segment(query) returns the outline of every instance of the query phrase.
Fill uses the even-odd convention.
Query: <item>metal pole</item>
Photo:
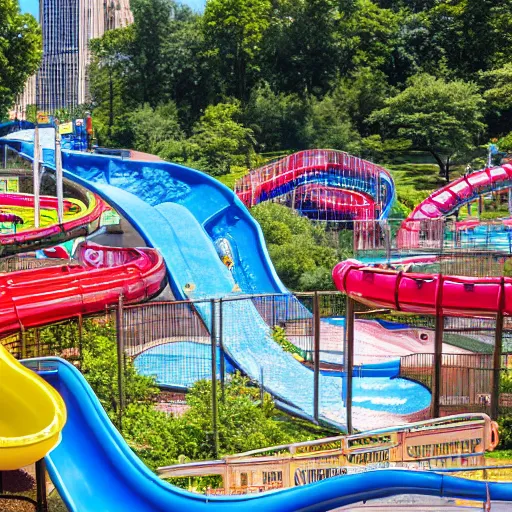
[[[434,375],[432,402],[432,414],[434,418],[440,417],[440,404],[442,373],[442,349],[444,326],[444,319],[441,306],[443,285],[443,275],[439,273],[438,277],[436,293],[436,313],[435,330]]]
[[[314,329],[314,399],[313,403],[314,411],[314,417],[317,422],[319,421],[319,377],[320,365],[319,367],[320,359],[320,317],[319,296],[317,291],[315,291],[313,301]]]
[[[58,220],[59,224],[63,224],[63,179],[62,162],[61,143],[61,139],[58,127],[55,130],[55,154],[56,176],[56,187],[58,207]]]
[[[40,228],[40,182],[39,169],[41,156],[40,154],[39,131],[37,124],[34,131],[34,146],[33,169],[33,182],[34,204],[34,222],[35,228]]]
[[[261,407],[264,408],[264,372],[263,367],[260,367],[260,399]]]
[[[4,144],[3,147],[3,168],[6,169],[7,167],[7,144]]]
[[[225,400],[225,358],[223,342],[223,301],[222,297],[219,301],[219,334],[218,338],[219,342],[220,358],[220,370],[221,392],[221,401],[224,402]]]
[[[46,470],[45,459],[40,459],[35,464],[36,479],[37,495],[37,512],[47,512],[48,508],[46,488]]]
[[[216,374],[217,367],[216,358],[216,338],[217,322],[215,316],[215,299],[210,299],[211,313],[211,369],[212,391],[212,418],[213,440],[213,450],[215,460],[218,456],[219,450],[218,425],[217,383]]]
[[[119,418],[119,427],[122,431],[122,417],[125,406],[124,374],[124,353],[125,355],[124,340],[123,295],[121,293],[118,301],[118,307],[116,313],[116,323],[117,345],[118,380],[119,408],[118,412]]]
[[[344,356],[344,368],[346,376],[346,404],[347,426],[348,435],[353,433],[352,418],[352,386],[353,378],[354,356],[354,323],[355,303],[353,299],[347,296],[346,313],[346,348]]]
[[[501,278],[499,304],[496,320],[495,343],[493,355],[493,375],[491,399],[491,417],[495,420],[497,420],[499,413],[500,383],[502,355],[502,345],[504,322],[504,316],[503,312],[504,306],[504,288],[505,282],[504,277]]]
[[[82,368],[83,356],[83,316],[80,314],[78,318],[78,336],[79,354],[80,368]]]
[[[21,355],[22,359],[25,359],[27,357],[26,346],[26,332],[22,324],[21,327]]]
[[[509,188],[508,191],[508,207],[509,215],[512,215],[512,189]]]

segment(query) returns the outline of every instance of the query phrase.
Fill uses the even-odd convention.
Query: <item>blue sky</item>
[[[31,13],[35,16],[38,17],[39,4],[39,0],[20,0],[20,4],[22,11]],[[190,5],[193,9],[198,10],[202,10],[204,6],[206,0],[183,0],[182,4],[183,3]]]

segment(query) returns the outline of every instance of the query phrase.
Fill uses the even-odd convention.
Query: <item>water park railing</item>
[[[11,272],[15,271],[54,266],[60,264],[66,265],[70,264],[69,260],[51,258],[53,259],[41,259],[29,257],[23,257],[16,255],[0,258],[0,272]]]
[[[350,225],[353,229],[353,250],[356,257],[370,260],[399,257],[428,253],[429,254],[460,253],[478,251],[497,252],[512,254],[512,229],[508,224],[498,220],[492,221],[465,221],[457,222],[452,218],[438,218],[434,219],[408,220],[397,219],[377,220],[353,220]]]
[[[236,332],[227,322],[236,322],[236,315],[224,313],[239,301],[250,301],[276,344],[313,370],[310,414],[318,418],[321,405],[321,374],[357,379],[371,376],[400,377],[419,382],[434,392],[428,416],[468,412],[484,412],[495,416],[497,411],[512,411],[512,344],[512,323],[507,317],[503,323],[503,351],[497,369],[495,355],[496,319],[445,317],[442,323],[442,352],[437,370],[434,346],[439,325],[434,316],[408,314],[382,309],[372,309],[360,303],[350,304],[346,296],[338,292],[307,292],[298,294],[229,296],[211,300],[152,302],[135,305],[125,305],[121,302],[118,307],[92,317],[92,324],[80,317],[61,323],[39,328],[28,328],[1,341],[17,358],[57,355],[72,361],[80,368],[82,361],[84,336],[93,324],[110,325],[117,340],[120,383],[124,374],[124,358],[130,358],[141,373],[155,376],[161,388],[184,392],[198,380],[214,378],[219,381],[220,393],[234,368],[225,345],[224,332]],[[266,377],[261,370],[254,383],[264,387]],[[352,397],[345,397],[347,405],[352,403]],[[123,403],[121,386],[119,404]]]

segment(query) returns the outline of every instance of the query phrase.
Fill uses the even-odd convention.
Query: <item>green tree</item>
[[[131,92],[130,78],[133,74],[132,47],[134,37],[133,26],[128,27],[107,31],[101,38],[92,40],[90,44],[92,56],[91,63],[89,67],[90,90],[94,108],[94,117],[96,136],[101,144],[115,147],[131,145],[131,135],[129,130],[128,119],[129,112],[136,105]]]
[[[83,353],[81,370],[103,406],[114,421],[119,410],[118,367],[117,362],[117,346],[115,330],[107,325],[100,325],[88,320],[84,326],[84,332],[82,346]],[[126,400],[127,404],[139,402],[149,402],[155,397],[158,390],[155,385],[154,379],[138,374],[131,360],[127,359],[125,366],[124,381]]]
[[[344,150],[350,152],[357,152],[358,148],[359,135],[353,127],[348,113],[344,104],[340,104],[333,95],[329,94],[320,100],[312,98],[310,111],[307,117],[305,129],[305,137],[308,147],[313,148],[328,148]]]
[[[237,156],[248,159],[254,143],[252,130],[244,126],[240,121],[242,113],[239,101],[234,101],[230,103],[220,103],[208,106],[204,114],[194,126],[192,136],[189,140],[192,159],[196,161],[201,169],[212,174],[222,174],[229,173],[233,164],[237,161]]]
[[[343,39],[343,50],[345,54],[345,64],[349,70],[361,67],[368,67],[372,69],[385,69],[389,66],[399,33],[401,15],[389,9],[382,9],[370,0],[357,0],[355,9],[351,15],[344,18],[340,26],[340,33]]]
[[[138,104],[143,104],[147,103],[154,107],[162,101],[164,84],[164,47],[166,39],[171,30],[171,21],[177,8],[175,3],[171,0],[131,0],[131,8],[134,18],[133,31],[134,35],[132,48],[133,54],[133,72],[132,93],[136,93]]]
[[[199,117],[201,112],[210,103],[214,102],[220,81],[219,74],[213,62],[205,56],[205,50],[204,35],[202,29],[202,18],[185,10],[172,21],[169,33],[163,43],[162,53],[163,77],[163,93],[165,101],[174,101],[178,108],[185,132],[190,133],[192,125]]]
[[[448,181],[450,176],[450,167],[455,157],[474,147],[475,141],[485,128],[483,121],[484,101],[475,84],[458,80],[448,81],[425,74],[419,74],[410,79],[406,89],[394,97],[388,99],[384,108],[374,112],[370,117],[371,122],[380,122],[384,128],[384,133],[390,138],[397,137],[410,140],[414,148],[430,152],[440,167],[440,174]]]
[[[129,114],[129,121],[132,134],[133,145],[134,149],[154,154],[159,154],[170,141],[178,141],[183,140],[184,136],[179,123],[177,106],[172,102],[166,104],[160,105],[153,109],[147,104],[135,110]]]
[[[226,94],[234,96],[243,101],[247,99],[256,74],[260,71],[259,62],[262,41],[269,24],[269,18],[271,10],[271,0],[254,0],[250,2],[243,0],[209,0],[206,5],[203,20],[203,25],[207,55],[215,61],[220,74],[225,82]]]
[[[306,289],[333,289],[332,279],[327,278],[335,264],[339,261],[336,249],[330,244],[324,228],[314,225],[309,219],[300,216],[288,207],[274,203],[263,203],[251,209],[251,213],[259,223],[265,236],[270,256],[278,274],[288,288],[299,291]]]
[[[21,14],[18,0],[0,0],[0,120],[6,115],[8,110],[14,103],[16,96],[22,92],[26,81],[38,68],[42,55],[42,47],[41,30],[33,16],[29,14]]]
[[[246,123],[254,132],[260,151],[273,151],[291,148],[301,150],[304,146],[304,124],[308,108],[307,104],[296,94],[275,93],[268,83],[264,83],[253,89],[245,113]]]

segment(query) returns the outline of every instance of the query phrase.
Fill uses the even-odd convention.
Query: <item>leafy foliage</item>
[[[0,0],[0,120],[6,115],[8,108],[12,106],[17,95],[21,94],[26,81],[36,70],[42,56],[41,30],[33,16],[29,14],[21,14],[18,0]]]
[[[115,330],[108,325],[103,325],[90,320],[84,322],[84,331],[82,343],[82,372],[98,397],[102,405],[113,419],[119,411],[119,399],[117,353],[117,347]],[[124,369],[124,386],[127,404],[142,402],[149,402],[154,399],[158,391],[152,378],[146,377],[138,374],[131,360],[126,359]]]
[[[436,160],[445,179],[449,181],[450,163],[458,155],[471,148],[475,140],[484,131],[483,114],[484,100],[479,93],[476,85],[458,80],[448,82],[426,74],[420,74],[411,78],[406,89],[394,97],[387,100],[384,108],[373,112],[369,119],[376,122],[381,122],[388,134],[411,140],[413,148],[429,151]]]
[[[509,90],[512,76],[507,58],[512,47],[512,0],[497,3],[490,0],[324,0],[276,1],[209,0],[202,16],[171,0],[135,0],[133,6],[135,22],[131,27],[110,31],[91,45],[93,57],[90,69],[92,100],[99,144],[135,147],[216,175],[227,175],[256,165],[252,150],[281,153],[317,146],[346,150],[380,162],[397,161],[412,150],[428,152],[446,180],[458,162],[464,166],[487,136],[502,137],[511,131],[512,113]],[[174,105],[169,121],[173,126],[167,126],[164,111]]]
[[[301,217],[287,207],[273,203],[264,203],[253,208],[251,212],[260,225],[264,233],[270,255],[278,274],[288,288],[295,290],[309,290],[334,289],[331,274],[332,269],[336,263],[351,252],[351,241],[338,239],[332,242],[324,228],[315,225],[305,217]],[[344,237],[344,234],[336,236]]]
[[[182,417],[174,417],[156,410],[147,404],[131,404],[123,417],[123,433],[132,447],[145,463],[152,469],[161,466],[185,461],[210,459],[214,458],[213,447],[213,431],[211,409],[211,381],[199,381],[193,387],[187,396],[188,409]],[[269,395],[264,393],[264,403],[260,402],[260,392],[258,388],[249,386],[249,380],[237,373],[226,384],[224,396],[222,401],[220,386],[218,390],[218,430],[220,455],[231,454],[274,445],[312,439],[326,435],[322,430],[313,428],[302,428],[301,424],[279,416]]]

